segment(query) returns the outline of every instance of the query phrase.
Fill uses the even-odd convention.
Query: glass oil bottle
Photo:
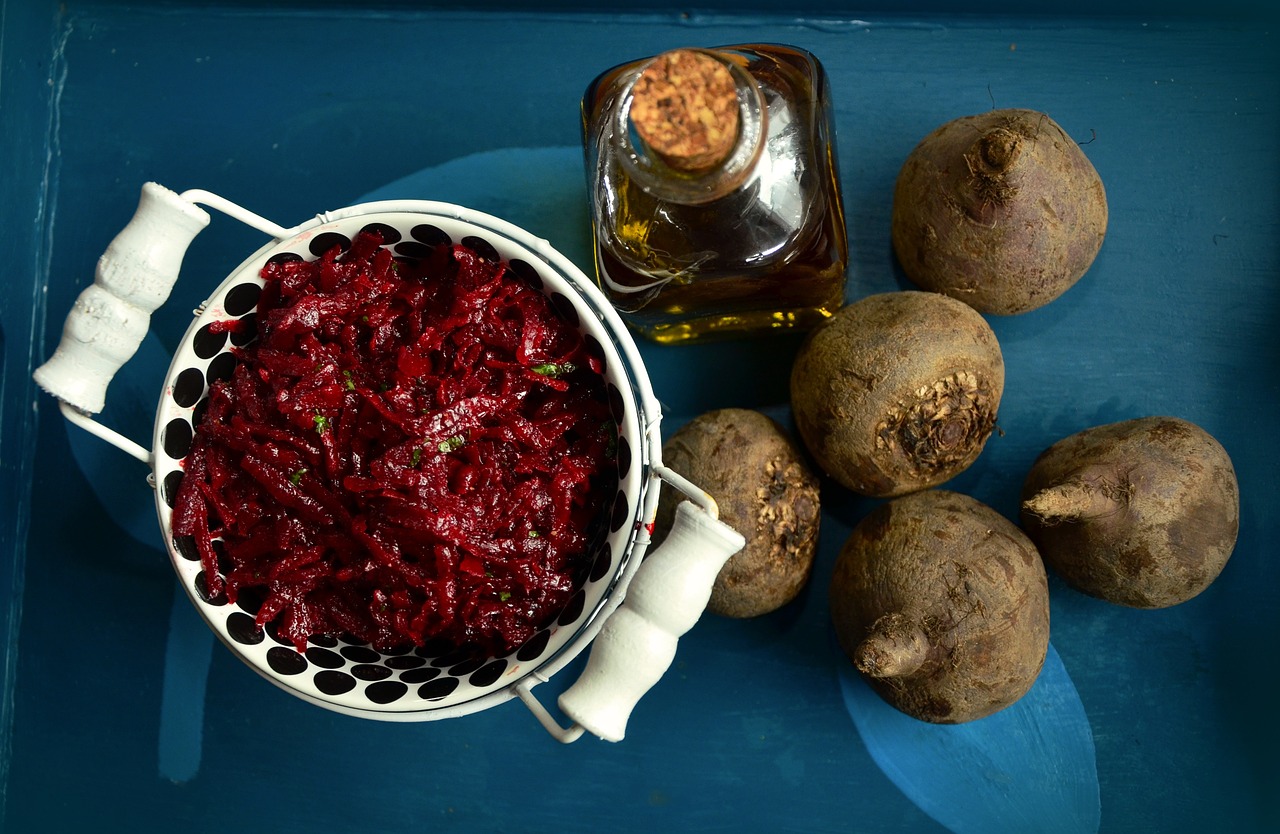
[[[827,80],[822,64],[808,51],[783,45],[751,44],[706,49],[679,49],[609,69],[589,84],[581,106],[598,284],[634,331],[662,344],[755,334],[772,330],[806,329],[834,313],[843,304],[848,250]]]

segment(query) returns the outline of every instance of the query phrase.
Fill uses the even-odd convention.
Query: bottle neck
[[[634,89],[644,68],[639,68],[627,79],[620,93],[610,128],[615,153],[627,177],[658,199],[689,205],[703,204],[723,197],[743,184],[754,170],[763,151],[767,130],[767,111],[762,92],[754,78],[741,65],[715,52],[707,51],[708,55],[723,63],[734,81],[740,117],[738,136],[731,151],[720,163],[702,171],[688,172],[671,167],[647,147],[633,126],[630,115]]]

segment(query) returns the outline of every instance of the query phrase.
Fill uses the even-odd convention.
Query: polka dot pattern
[[[179,418],[175,418],[166,425],[163,435],[162,447],[166,455],[176,459],[184,458],[189,451],[193,440],[193,428],[191,423]]]
[[[223,331],[214,331],[212,323],[204,326],[197,331],[191,341],[192,350],[199,359],[209,359],[218,355],[223,349],[227,341],[227,333]]]
[[[224,302],[224,308],[228,316],[237,318],[245,316],[255,309],[261,294],[261,287],[251,283],[241,283],[231,288],[226,295]]]
[[[193,407],[198,402],[204,391],[205,385],[205,375],[199,368],[186,368],[180,372],[175,380],[171,395],[175,404],[181,408]]]
[[[319,257],[335,247],[343,252],[351,246],[351,240],[344,235],[333,231],[319,233],[310,239],[308,249],[311,254]]]
[[[439,247],[463,242],[489,261],[505,260],[516,277],[548,295],[558,313],[584,334],[588,351],[605,371],[611,412],[618,425],[617,450],[618,490],[609,501],[608,529],[594,546],[579,589],[558,615],[508,657],[480,657],[464,648],[435,644],[383,652],[344,636],[316,636],[302,652],[277,637],[273,624],[259,625],[256,618],[265,598],[260,589],[242,589],[233,604],[223,594],[209,595],[196,543],[188,537],[170,537],[172,562],[193,601],[236,654],[259,671],[309,699],[356,714],[393,712],[424,720],[445,707],[467,710],[509,693],[512,684],[551,659],[583,649],[585,628],[613,590],[641,523],[635,519],[646,474],[636,452],[646,441],[636,415],[633,379],[600,315],[577,301],[583,285],[563,275],[520,242],[453,217],[405,211],[327,221],[310,232],[265,247],[225,281],[188,330],[169,375],[155,437],[158,506],[166,532],[183,465],[206,405],[209,385],[230,376],[237,364],[234,348],[248,344],[256,335],[256,308],[263,290],[258,274],[264,264],[313,259],[336,247],[344,251],[361,230],[377,231],[397,258],[421,258]]]

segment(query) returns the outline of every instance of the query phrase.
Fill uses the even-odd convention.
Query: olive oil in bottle
[[[590,83],[583,101],[583,131],[595,243],[596,276],[600,287],[632,328],[657,342],[672,343],[809,327],[834,313],[843,303],[847,264],[847,241],[825,70],[812,54],[794,47],[761,44],[702,49],[680,49],[610,69]]]

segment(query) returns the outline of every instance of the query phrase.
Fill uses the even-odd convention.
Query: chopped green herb
[[[317,432],[322,434],[331,427],[329,418],[316,411],[313,420]]]
[[[291,473],[289,480],[294,485],[298,485],[301,479],[308,471],[306,468],[300,468]]]
[[[575,365],[569,361],[562,363],[545,363],[533,366],[531,370],[535,373],[546,376],[557,377],[563,374],[570,373],[575,370]]]
[[[455,435],[440,442],[437,449],[442,453],[447,454],[461,447],[465,442],[465,438],[461,435]]]
[[[343,375],[345,378],[345,385],[348,390],[355,390],[355,385],[352,376],[352,370],[344,370]]]
[[[605,454],[607,458],[612,459],[616,457],[618,446],[618,428],[616,422],[608,420],[601,423],[601,432],[605,439],[606,443]]]
[[[412,452],[411,457],[411,467],[417,467],[421,459],[422,448],[415,447]]]
[[[510,599],[511,595],[511,591],[504,591],[499,592],[499,600],[504,602]]]

